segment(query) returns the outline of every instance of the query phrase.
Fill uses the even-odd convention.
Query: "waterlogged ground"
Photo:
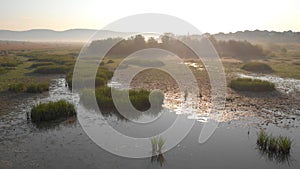
[[[269,106],[259,107],[256,109],[262,108],[266,109],[266,113],[252,113],[236,120],[228,118],[222,121],[212,137],[205,144],[199,144],[198,140],[200,132],[208,117],[205,110],[197,115],[197,122],[184,140],[173,149],[163,154],[165,161],[162,165],[156,161],[151,161],[151,158],[133,159],[125,158],[114,155],[102,149],[92,142],[84,131],[79,123],[76,119],[71,119],[62,123],[40,126],[35,126],[27,118],[27,113],[32,105],[41,102],[51,101],[61,99],[65,99],[72,102],[78,103],[78,96],[70,92],[66,86],[64,77],[53,79],[49,93],[49,95],[41,95],[28,98],[11,113],[1,116],[0,121],[0,169],[13,168],[17,169],[24,168],[32,169],[37,168],[45,169],[60,168],[60,169],[69,168],[81,169],[84,168],[99,168],[103,169],[110,168],[114,169],[123,168],[165,168],[176,169],[189,168],[193,169],[206,168],[234,168],[238,169],[242,168],[246,169],[261,168],[267,169],[282,168],[299,168],[300,164],[300,139],[299,130],[300,123],[298,113],[299,109],[290,112],[280,111],[282,107]],[[113,115],[99,120],[105,120],[116,129],[123,133],[134,136],[146,137],[148,134],[153,135],[163,131],[171,125],[177,117],[187,119],[193,118],[190,109],[183,108],[180,113],[177,109],[170,109],[176,104],[170,100],[180,103],[185,102],[181,94],[173,94],[171,93],[160,114],[163,117],[153,125],[148,125],[141,128],[135,128],[136,124],[131,122],[118,119]],[[257,133],[262,127],[274,135],[282,135],[289,136],[293,141],[292,151],[289,157],[282,159],[269,156],[259,151],[256,145],[256,138]],[[227,108],[235,115],[229,117],[234,117],[241,116],[242,110],[247,115],[255,109],[248,105],[253,104],[262,100],[259,100],[253,101],[250,96],[242,97],[233,92],[229,92],[231,100]],[[138,117],[140,120],[149,118],[149,114],[144,114]],[[279,93],[280,97],[276,97],[275,101],[279,102],[278,98],[291,96]],[[263,100],[270,100],[271,96],[265,97],[261,96]],[[111,85],[121,85],[114,81]],[[193,120],[187,120],[186,124],[191,123]],[[290,105],[296,107],[298,102],[292,102],[296,105]],[[285,105],[291,100],[286,100]],[[242,100],[243,102],[235,103]],[[278,93],[272,95],[277,96]],[[274,112],[274,109],[279,110]],[[248,102],[244,100],[246,98]]]

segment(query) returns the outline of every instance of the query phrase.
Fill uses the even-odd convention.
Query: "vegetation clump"
[[[53,62],[41,62],[39,63],[35,63],[30,66],[30,68],[35,68],[43,66],[48,66],[52,65],[50,66],[55,65]]]
[[[41,66],[37,68],[34,72],[34,73],[45,74],[66,74],[71,68],[67,66],[56,65],[53,65],[49,66]]]
[[[90,106],[91,100],[94,96],[96,96],[96,100],[100,109],[103,110],[116,110],[115,104],[127,106],[129,102],[126,102],[127,98],[128,98],[127,93],[125,90],[120,90],[112,88],[105,86],[103,86],[96,89],[94,94],[92,89],[86,89],[82,91],[81,96],[81,101],[84,105],[89,106]],[[161,108],[161,107],[163,103],[164,97],[163,93],[159,91],[154,91],[152,92],[142,89],[138,90],[129,90],[129,98],[132,104],[136,109],[141,111],[148,110],[151,106],[154,108]],[[114,94],[114,99],[113,101],[112,91]]]
[[[289,154],[292,144],[292,142],[290,138],[282,136],[276,137],[271,136],[273,135],[269,135],[263,130],[261,130],[258,135],[257,142],[259,149],[265,152],[275,154],[275,155],[282,154]]]
[[[48,91],[49,89],[49,84],[47,83],[41,83],[35,84],[33,83],[25,85],[24,83],[16,83],[14,84],[10,84],[8,90],[16,93],[26,92],[29,93],[41,93],[45,91]]]
[[[60,101],[45,103],[41,103],[35,106],[31,109],[31,119],[32,121],[37,123],[39,122],[56,120],[61,119],[66,119],[69,117],[75,116],[76,115],[75,106],[72,104],[64,100],[58,100]]]
[[[273,71],[273,69],[268,65],[264,63],[258,62],[250,62],[245,64],[242,66],[242,70],[243,69],[250,72],[259,73],[272,73]]]
[[[240,91],[244,91],[261,92],[275,91],[275,87],[274,83],[273,83],[266,81],[256,79],[246,78],[236,78],[238,79],[234,79],[230,82],[229,86],[233,89]]]

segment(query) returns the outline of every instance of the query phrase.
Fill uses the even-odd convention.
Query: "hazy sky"
[[[107,0],[102,1],[98,0],[0,0],[0,29],[18,30],[39,29],[46,29],[63,30],[75,28],[83,28],[100,29],[107,24],[125,16],[142,13],[161,13],[175,16],[185,20],[196,26],[200,31],[213,33],[222,32],[234,32],[240,30],[256,30],[254,29],[282,31],[287,30],[300,31],[300,0],[206,0],[182,0],[178,1],[154,0],[145,1],[139,0]]]

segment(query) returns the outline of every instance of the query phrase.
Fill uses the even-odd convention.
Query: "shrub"
[[[37,68],[34,72],[34,73],[47,74],[64,74],[68,72],[71,68],[66,66],[61,66],[53,65],[51,66],[42,66]]]
[[[243,69],[247,71],[258,73],[272,73],[273,71],[273,69],[268,65],[264,63],[258,62],[250,62],[245,64],[242,66],[242,70]]]
[[[45,103],[41,103],[35,106],[31,109],[31,119],[32,121],[37,123],[39,122],[56,120],[61,119],[65,119],[76,115],[76,113],[74,105],[64,100],[60,100],[60,101]]]
[[[232,88],[236,90],[243,91],[264,92],[267,91],[274,91],[275,89],[275,85],[272,83],[267,81],[257,80],[259,79],[242,78],[238,78],[233,80],[232,80],[229,85]]]

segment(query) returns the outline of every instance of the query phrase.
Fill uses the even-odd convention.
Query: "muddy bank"
[[[276,84],[276,91],[272,92],[252,93],[254,92],[241,92],[235,91],[228,87],[227,88],[227,94],[225,108],[222,117],[220,121],[225,122],[229,122],[233,120],[245,120],[250,124],[254,122],[263,125],[267,125],[270,123],[284,127],[294,127],[294,119],[299,119],[300,113],[300,107],[299,91],[300,81],[295,79],[286,79],[284,78],[252,76],[259,79],[271,81]],[[158,71],[147,71],[138,74],[131,83],[131,88],[159,89],[165,92],[166,97],[165,106],[172,109],[175,109],[181,106],[184,101],[184,91],[180,91],[176,81],[173,78],[166,74]],[[211,106],[210,83],[207,75],[199,63],[192,63],[188,62],[184,63],[189,66],[195,75],[197,79],[198,86],[200,90],[200,94],[198,95],[194,93],[193,97],[189,99],[189,102],[194,102],[190,107],[199,107],[196,117],[200,120],[209,115],[208,112]],[[229,74],[226,81],[230,81],[233,77],[241,77],[241,75]],[[189,113],[190,109],[185,111]],[[195,103],[198,98],[200,100]],[[243,76],[248,77],[248,75],[244,75]],[[189,83],[195,83],[194,81]]]

